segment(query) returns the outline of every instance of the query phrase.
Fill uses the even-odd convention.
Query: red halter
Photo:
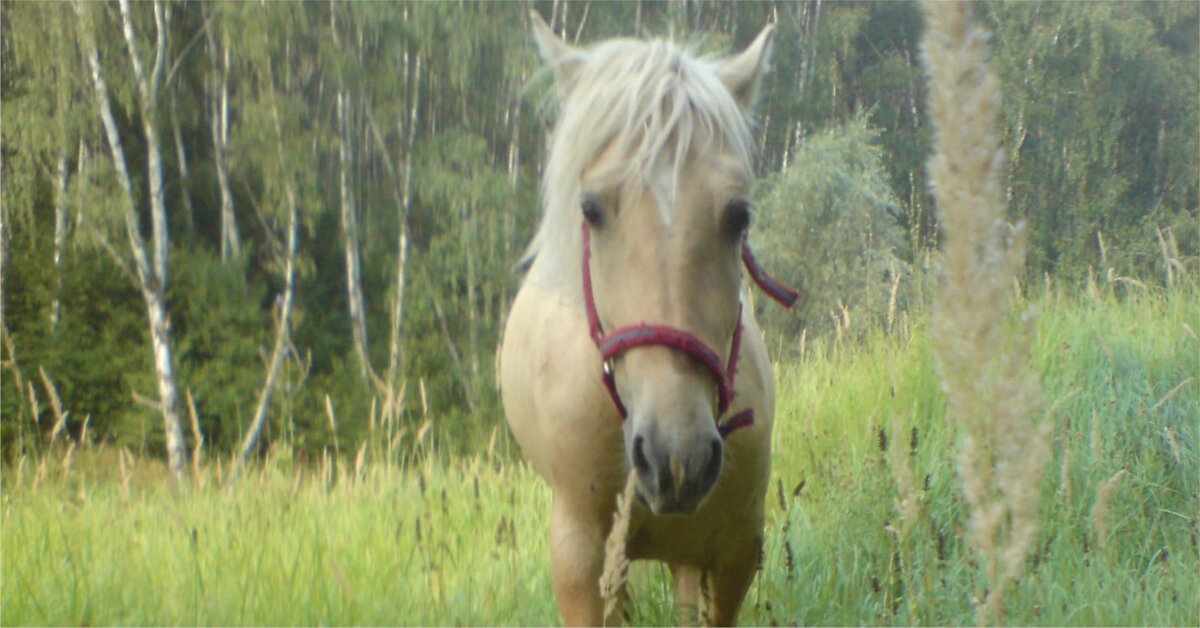
[[[600,351],[602,362],[602,381],[615,405],[622,420],[626,419],[627,411],[618,393],[612,368],[612,360],[625,351],[634,347],[654,345],[668,347],[685,353],[705,367],[716,381],[718,402],[717,422],[718,431],[723,439],[737,429],[751,425],[754,419],[754,408],[743,409],[725,421],[721,421],[733,400],[737,361],[739,356],[742,332],[742,313],[740,305],[732,337],[728,361],[723,365],[718,353],[692,333],[669,326],[644,323],[623,326],[606,335],[595,306],[590,269],[590,229],[586,220],[582,222],[582,279],[585,306],[590,335]],[[747,242],[743,238],[741,257],[751,277],[768,295],[785,307],[790,308],[800,295],[798,291],[779,282],[765,272],[754,257]]]

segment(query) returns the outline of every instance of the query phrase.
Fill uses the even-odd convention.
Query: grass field
[[[295,464],[285,452],[243,477],[233,490],[222,488],[212,465],[202,470],[200,486],[178,495],[161,482],[161,467],[101,448],[64,451],[7,466],[2,481],[0,624],[557,624],[548,573],[545,534],[550,492],[533,473],[506,453],[453,460],[427,444],[399,462],[369,455],[357,470],[353,457],[335,468]],[[1041,313],[1034,353],[1054,441],[1041,488],[1041,531],[1024,575],[1006,595],[1006,621],[1015,624],[1116,624],[1195,625],[1200,623],[1200,339],[1200,302],[1193,291],[1081,299],[1044,295],[1035,304]],[[965,518],[956,490],[954,435],[947,429],[926,331],[919,323],[912,331],[860,344],[813,348],[778,369],[779,406],[764,565],[740,618],[750,624],[971,624],[983,573],[960,539]],[[637,624],[674,624],[669,577],[659,564],[637,564],[631,578],[630,619]],[[918,497],[916,523],[905,527],[897,517],[896,470],[885,450],[908,447]]]

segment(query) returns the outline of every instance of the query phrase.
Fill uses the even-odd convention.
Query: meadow
[[[110,448],[60,445],[41,457],[16,460],[2,470],[0,625],[219,624],[537,625],[558,623],[548,575],[546,533],[550,491],[521,461],[496,418],[501,437],[473,457],[453,457],[438,447],[437,427],[404,436],[393,449],[382,442],[324,461],[301,461],[280,447],[231,486],[222,465],[205,461],[188,489],[171,488],[161,463]],[[1043,419],[1051,424],[1052,448],[1040,486],[1040,533],[1023,575],[1005,597],[1006,623],[1047,625],[1200,624],[1200,338],[1200,301],[1195,290],[1160,291],[1124,284],[1092,289],[1090,295],[1068,297],[1049,287],[1030,303],[1039,313],[1032,362],[1042,385]],[[947,426],[926,324],[920,320],[855,341],[774,347],[788,357],[776,367],[779,396],[763,565],[742,611],[741,623],[763,625],[970,624],[983,587],[982,568],[961,540],[966,516],[958,493],[953,430]],[[665,566],[637,563],[630,576],[629,623],[674,625],[673,595]],[[916,517],[899,518],[902,506]]]

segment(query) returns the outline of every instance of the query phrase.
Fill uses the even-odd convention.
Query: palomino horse
[[[530,266],[507,321],[500,364],[503,401],[509,425],[529,462],[553,487],[550,539],[552,580],[558,605],[566,623],[598,625],[606,621],[599,589],[606,536],[612,524],[616,498],[630,469],[636,471],[638,501],[632,511],[626,552],[630,559],[660,559],[670,564],[682,603],[696,603],[699,583],[709,582],[707,617],[721,624],[733,623],[755,572],[762,540],[773,412],[773,381],[766,351],[742,278],[742,263],[771,295],[795,298],[760,272],[744,243],[751,216],[747,198],[752,180],[753,143],[746,115],[774,29],[768,25],[746,51],[725,61],[698,60],[668,41],[609,40],[583,50],[566,45],[534,14],[534,31],[542,59],[553,69],[562,107],[550,144],[543,182],[543,220],[527,255]]]

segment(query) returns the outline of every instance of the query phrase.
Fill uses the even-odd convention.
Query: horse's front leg
[[[597,626],[606,624],[603,614],[603,601],[600,594],[599,583],[603,568],[604,556],[604,522],[574,511],[566,502],[556,496],[553,502],[550,525],[550,549],[551,573],[556,600],[565,625]],[[606,625],[615,625],[614,621]]]
[[[702,570],[694,566],[673,563],[668,566],[675,582],[676,594],[677,624],[681,626],[697,626],[702,624],[700,588],[702,584]],[[705,613],[709,612],[705,608]]]
[[[761,532],[735,545],[715,563],[708,573],[711,587],[711,605],[709,611],[709,618],[714,625],[723,626],[736,624],[740,608],[757,570],[762,543]]]

